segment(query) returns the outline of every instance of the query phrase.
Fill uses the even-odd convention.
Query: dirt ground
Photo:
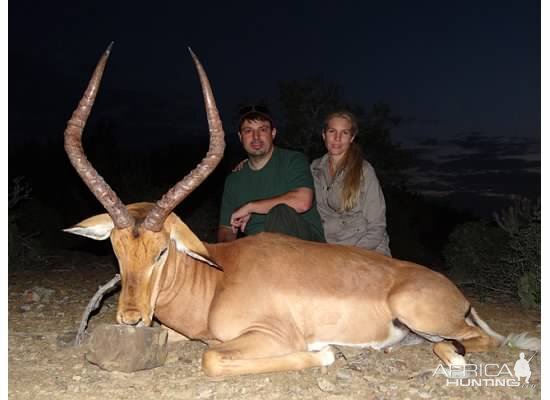
[[[530,362],[531,376],[530,384],[517,387],[459,387],[447,384],[445,376],[432,376],[439,360],[432,354],[430,343],[399,348],[389,353],[373,350],[356,350],[341,348],[337,362],[324,370],[317,368],[302,371],[237,377],[221,380],[208,379],[201,370],[200,361],[206,346],[199,342],[187,342],[171,344],[166,362],[162,367],[133,373],[109,372],[87,362],[85,356],[87,345],[76,347],[68,343],[75,335],[86,305],[99,286],[110,280],[117,272],[110,258],[95,259],[84,265],[67,257],[58,258],[47,271],[41,270],[17,272],[9,276],[9,399],[16,399],[243,399],[467,399],[541,399],[540,355],[536,353]],[[475,307],[492,328],[503,334],[526,331],[540,336],[540,312],[526,311],[514,304],[483,303],[473,300]],[[468,362],[474,364],[506,364],[513,373],[515,361],[519,359],[519,349],[504,348],[495,353],[467,354]],[[118,292],[106,297],[99,312],[91,317],[89,325],[90,331],[100,323],[113,323]],[[526,359],[532,356],[533,352],[526,352]],[[476,384],[471,381],[461,381],[465,384]]]

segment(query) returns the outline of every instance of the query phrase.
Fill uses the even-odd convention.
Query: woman
[[[322,135],[327,151],[324,156],[313,161],[311,168],[315,184],[317,207],[322,219],[327,242],[352,245],[391,256],[389,245],[389,237],[386,230],[385,203],[384,197],[373,167],[363,159],[360,147],[355,142],[358,130],[357,121],[354,115],[347,111],[340,111],[329,114],[325,121]]]

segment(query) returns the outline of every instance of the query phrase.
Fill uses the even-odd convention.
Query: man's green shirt
[[[232,213],[241,206],[249,202],[278,196],[300,187],[307,187],[315,191],[309,164],[305,156],[299,152],[274,147],[272,157],[262,169],[257,171],[251,169],[247,162],[240,171],[233,172],[226,178],[220,214],[220,225],[230,226],[230,218]],[[320,241],[324,241],[324,234],[321,220],[314,201],[312,206],[307,212],[300,214],[311,227]],[[264,231],[265,215],[253,213],[245,229],[245,233],[249,235]]]

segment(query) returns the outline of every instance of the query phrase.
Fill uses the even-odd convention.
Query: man
[[[239,170],[228,175],[225,183],[220,215],[220,225],[218,231],[218,241],[222,242],[236,240],[239,231],[249,235],[264,231],[282,233],[307,240],[324,242],[324,235],[320,217],[315,206],[313,180],[307,158],[301,153],[284,149],[274,146],[273,141],[276,135],[276,129],[268,109],[263,106],[251,106],[241,109],[239,121],[239,138],[249,157]]]

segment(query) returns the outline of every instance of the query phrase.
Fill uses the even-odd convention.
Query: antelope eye
[[[168,248],[164,248],[160,253],[157,258],[157,260],[158,262],[161,258],[166,252]]]

